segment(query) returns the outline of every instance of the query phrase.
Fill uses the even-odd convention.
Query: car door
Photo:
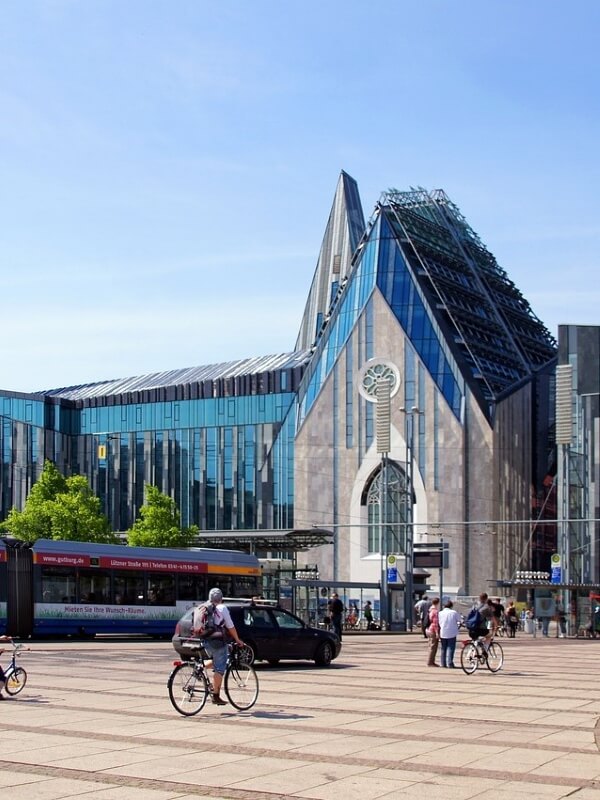
[[[274,620],[269,613],[269,609],[261,608],[249,607],[243,609],[243,620],[244,624],[243,633],[241,633],[242,638],[255,643],[257,648],[259,657],[266,660],[280,658],[279,649],[279,632]]]
[[[312,636],[302,621],[287,611],[280,609],[272,609],[271,612],[275,620],[278,630],[279,652],[279,657],[287,659],[305,659],[311,657],[314,645],[314,641]]]

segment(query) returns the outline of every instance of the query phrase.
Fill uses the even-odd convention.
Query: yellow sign
[[[102,460],[106,459],[107,452],[107,448],[106,445],[99,445],[97,451],[98,459]]]

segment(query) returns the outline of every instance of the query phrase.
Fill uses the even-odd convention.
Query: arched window
[[[405,554],[408,516],[407,509],[408,498],[406,474],[398,465],[393,462],[388,461],[386,465],[386,473],[384,478],[382,466],[372,475],[363,495],[363,504],[367,504],[368,524],[368,553],[380,553],[381,522],[380,515],[383,507],[383,520],[386,533],[386,546],[384,552],[388,554]],[[386,487],[386,495],[382,502],[382,480]]]

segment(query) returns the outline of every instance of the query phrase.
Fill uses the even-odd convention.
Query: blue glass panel
[[[382,238],[380,243],[377,284],[428,370],[455,414],[459,417],[460,402],[456,404],[455,395],[463,395],[449,361],[450,357],[449,350],[445,351],[424,301],[419,292],[396,240],[388,239],[392,234],[386,219],[380,217],[380,229]]]
[[[350,278],[343,297],[333,314],[311,366],[310,372],[306,375],[299,394],[300,402],[298,418],[298,425],[302,424],[332,368],[339,353],[350,335],[356,321],[371,294],[375,282],[376,272],[375,266],[378,243],[376,239],[369,239],[362,252],[362,256]],[[372,232],[377,229],[376,225]]]

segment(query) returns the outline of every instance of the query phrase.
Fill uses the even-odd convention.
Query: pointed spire
[[[314,341],[318,332],[326,317],[336,289],[348,275],[353,254],[365,229],[365,222],[356,181],[342,170],[338,183],[333,203],[328,221],[296,344],[296,350],[309,348]]]

